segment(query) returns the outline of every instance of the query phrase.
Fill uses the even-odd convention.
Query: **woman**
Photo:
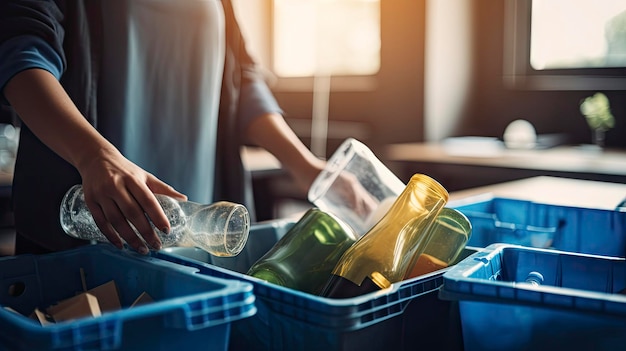
[[[16,253],[42,253],[66,249],[85,244],[64,234],[59,223],[59,205],[64,194],[73,184],[82,183],[87,203],[100,229],[115,246],[122,247],[122,239],[139,252],[148,253],[148,248],[130,227],[135,227],[151,248],[160,249],[160,243],[149,222],[167,232],[169,225],[153,194],[158,193],[203,203],[227,200],[244,204],[252,211],[250,188],[239,154],[239,146],[250,143],[261,146],[273,153],[305,191],[326,163],[310,153],[284,121],[280,109],[247,52],[229,0],[119,0],[18,1],[3,0],[0,5],[0,88],[3,96],[20,118],[22,125],[13,183],[14,212],[17,235]]]

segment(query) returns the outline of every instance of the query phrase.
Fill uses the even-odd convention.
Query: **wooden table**
[[[432,176],[452,191],[538,176],[553,176],[620,183],[626,183],[626,151],[609,149],[601,150],[579,146],[563,146],[545,149],[513,150],[499,147],[495,144],[491,147],[475,147],[458,144],[451,146],[444,143],[403,143],[388,145],[385,151],[384,158],[392,169],[406,182],[413,173],[424,173]]]

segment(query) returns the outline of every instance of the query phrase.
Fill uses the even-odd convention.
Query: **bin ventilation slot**
[[[25,285],[23,282],[19,281],[11,284],[8,288],[8,295],[14,297],[18,297],[22,295],[24,293],[25,289]]]

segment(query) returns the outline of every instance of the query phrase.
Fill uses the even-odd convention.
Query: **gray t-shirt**
[[[98,130],[129,159],[188,196],[191,201],[208,204],[213,201],[213,190],[217,121],[225,53],[224,14],[220,0],[118,0],[103,1],[104,37],[102,82],[99,100]]]

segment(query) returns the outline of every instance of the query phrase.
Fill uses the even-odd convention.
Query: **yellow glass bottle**
[[[431,177],[423,174],[414,174],[408,184],[382,219],[344,253],[332,273],[320,295],[327,297],[342,298],[352,297],[389,287],[393,283],[403,280],[425,248],[432,234],[431,227],[448,200],[448,193],[444,187]]]

